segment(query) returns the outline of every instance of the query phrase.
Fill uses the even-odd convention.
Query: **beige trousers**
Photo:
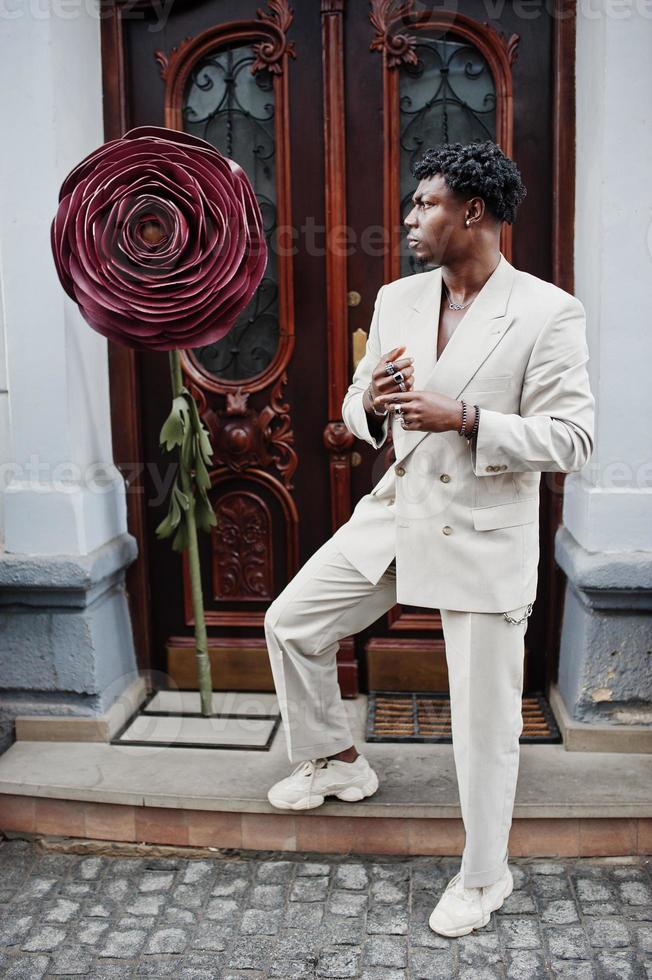
[[[527,620],[520,624],[509,623],[502,614],[441,610],[450,688],[453,751],[466,840],[462,860],[463,884],[468,887],[491,884],[501,876],[507,864],[508,846],[519,763],[519,739],[523,726],[521,703],[523,684],[524,638]],[[340,640],[372,624],[396,603],[396,573],[393,561],[375,586],[342,555],[334,536],[318,549],[271,604],[265,618],[265,635],[291,763],[332,755],[354,744],[337,678],[336,655]],[[507,612],[517,620],[526,614],[527,607]]]

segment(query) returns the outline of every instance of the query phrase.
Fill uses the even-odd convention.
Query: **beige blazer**
[[[439,267],[383,285],[377,295],[365,353],[356,370],[342,406],[342,419],[353,434],[378,449],[384,444],[391,423],[396,460],[383,474],[381,462],[375,487],[359,501],[350,519],[336,533],[342,552],[374,584],[396,555],[397,601],[427,607],[490,612],[508,611],[535,601],[539,555],[539,488],[541,471],[571,472],[585,466],[594,448],[594,398],[589,386],[585,312],[582,302],[553,284],[514,268],[502,254],[498,265],[464,315],[437,361],[436,341],[442,277]],[[479,433],[470,445],[456,430],[439,433],[404,430],[394,415],[384,421],[380,439],[371,437],[362,398],[380,356],[403,342],[414,361],[414,390],[431,390],[481,406]]]

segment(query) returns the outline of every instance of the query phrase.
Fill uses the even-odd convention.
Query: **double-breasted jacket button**
[[[440,481],[444,483],[449,483],[451,479],[450,475],[445,473],[444,473],[440,475]]]
[[[397,476],[404,476],[406,471],[404,467],[398,464],[395,468],[395,472]]]
[[[452,528],[447,525],[442,528],[442,533],[446,535],[450,535],[452,532]]]

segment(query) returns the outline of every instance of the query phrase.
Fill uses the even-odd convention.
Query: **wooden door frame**
[[[150,590],[144,490],[140,473],[144,462],[137,352],[108,340],[113,455],[126,480],[128,529],[137,539],[139,555],[126,574],[134,641],[140,670],[152,668]],[[573,267],[575,180],[575,81],[576,0],[555,0],[553,9],[552,216],[552,276],[555,283],[572,294],[574,284]],[[117,139],[131,127],[124,46],[123,11],[135,9],[133,0],[102,0],[101,39],[104,140]],[[565,578],[554,559],[553,543],[550,539],[546,572],[549,594],[545,633],[546,673],[549,682],[555,679]],[[341,517],[343,504],[342,488],[350,485],[348,440],[341,421],[332,415],[340,393],[333,392],[324,440],[332,455],[332,481],[339,488],[333,495],[333,518]],[[329,357],[341,364],[343,350],[348,352],[348,332],[346,328],[346,270],[338,266],[331,266],[327,301],[330,343]],[[325,50],[332,57],[342,37],[345,0],[322,0]],[[344,147],[326,144],[331,165],[326,169],[325,196],[340,214],[345,199],[342,187],[336,184]],[[548,523],[552,539],[562,518],[563,493],[552,493]],[[324,90],[325,103],[339,112],[344,94],[342,77],[335,77],[336,89]],[[151,0],[137,0],[141,9],[151,6]]]

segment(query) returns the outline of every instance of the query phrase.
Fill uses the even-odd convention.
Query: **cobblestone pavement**
[[[3,978],[82,977],[93,978],[174,977],[180,980],[234,980],[238,978],[368,978],[372,980],[470,980],[562,978],[608,980],[652,979],[652,881],[646,860],[512,860],[515,890],[485,928],[461,939],[442,938],[428,928],[428,917],[448,879],[458,870],[459,858],[336,857],[222,851],[212,856],[189,858],[170,848],[171,856],[120,856],[56,852],[50,845],[16,837],[0,841],[0,974]]]

